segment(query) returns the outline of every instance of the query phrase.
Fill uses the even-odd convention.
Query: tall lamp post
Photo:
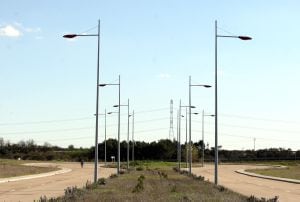
[[[134,115],[134,111],[133,109],[132,116],[132,158],[133,164],[135,160],[134,159],[134,149],[135,145],[134,132],[134,117],[135,119]]]
[[[192,156],[191,139],[191,113],[192,115],[191,110],[191,87],[193,86],[197,86],[206,88],[210,88],[212,86],[208,85],[192,85],[191,82],[191,76],[189,76],[189,145],[190,149],[189,156],[189,174],[191,175],[192,160]]]
[[[204,137],[204,117],[207,116],[213,117],[216,115],[210,114],[206,114],[205,115],[204,110],[202,110],[202,167],[204,167],[204,152],[205,154],[204,150],[205,152],[204,148],[205,150]]]
[[[225,35],[218,35],[217,30],[217,21],[215,21],[215,176],[214,181],[217,186],[218,182],[218,104],[217,81],[217,43],[217,39],[218,37],[229,38],[237,38],[241,40],[252,40],[252,38],[248,36],[243,36]]]
[[[178,135],[177,133],[178,137],[178,143],[177,141],[178,146],[177,151],[178,149],[178,167],[180,171],[181,167],[181,117],[185,117],[182,115],[181,114],[181,99],[180,101],[178,115]]]
[[[118,156],[117,171],[118,175],[120,172],[120,107],[118,110]],[[118,101],[120,106],[120,95],[121,97],[120,88],[120,74],[118,79],[119,81],[119,82],[115,84],[99,84],[100,87],[104,87],[110,85],[117,85],[118,87]]]
[[[187,108],[189,108],[189,106],[182,106],[180,103],[180,111],[181,109],[182,108],[186,108],[186,116],[185,114],[186,120],[186,127],[185,125],[186,135],[185,149],[186,151],[186,168],[188,168],[188,152],[189,154],[188,149],[188,112]],[[191,108],[196,108],[195,106],[191,106]],[[198,113],[194,113],[192,114],[196,114]],[[180,116],[183,117],[185,116]]]
[[[118,107],[120,111],[120,107],[125,106],[127,106],[128,112],[127,119],[128,123],[127,128],[127,170],[129,170],[129,118],[131,115],[129,113],[129,105],[130,107],[129,102],[129,98],[128,101],[127,105],[120,105],[120,102],[119,105],[115,105],[112,107]]]
[[[107,120],[106,116],[107,112],[106,114],[106,110],[105,108],[105,113],[103,114],[97,114],[100,115],[104,115],[105,119],[105,133],[104,137],[105,135],[104,146],[104,158],[105,166],[107,164],[107,160],[106,155],[107,157],[106,152],[107,154],[106,149],[106,143],[107,129]],[[95,115],[96,117],[96,114]]]
[[[99,100],[99,88],[98,90],[99,82],[99,74],[100,50],[100,20],[98,20],[98,33],[96,34],[67,34],[62,37],[67,38],[74,38],[80,36],[95,36],[98,38],[97,49],[97,77],[96,96],[96,117],[95,136],[95,157],[94,162],[95,160],[94,167],[94,181],[96,184],[98,177],[98,118]]]

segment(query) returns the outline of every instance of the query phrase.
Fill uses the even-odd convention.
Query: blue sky
[[[214,84],[214,20],[218,20],[220,34],[248,35],[254,38],[251,42],[225,38],[218,38],[219,80],[219,104],[220,144],[227,149],[253,149],[253,138],[256,138],[256,148],[278,147],[299,149],[300,118],[299,97],[299,53],[298,48],[300,31],[298,25],[300,3],[296,1],[215,1],[85,1],[28,1],[2,0],[0,10],[0,49],[1,53],[0,68],[0,137],[15,142],[31,138],[42,144],[46,141],[54,145],[65,146],[70,145],[88,147],[94,145],[94,129],[96,66],[97,49],[95,37],[83,37],[72,40],[61,38],[64,33],[96,33],[97,19],[101,18],[101,29],[100,78],[101,82],[116,82],[119,74],[121,75],[122,102],[124,105],[129,97],[131,106],[136,112],[136,139],[143,141],[152,141],[169,137],[169,100],[174,99],[174,132],[176,136],[176,109],[181,98],[184,105],[188,103],[188,76],[191,75],[194,84]],[[203,109],[209,113],[214,113],[214,89],[192,88],[192,104],[197,106],[198,113]],[[111,106],[117,103],[117,87],[100,88],[100,110],[114,110]],[[214,120],[206,117],[205,124],[206,140],[213,147]],[[193,140],[201,140],[201,116],[194,116],[193,121]],[[108,117],[108,137],[116,137],[116,114]],[[122,139],[126,139],[126,109],[122,107]],[[103,140],[103,117],[101,117],[100,128],[100,140]]]

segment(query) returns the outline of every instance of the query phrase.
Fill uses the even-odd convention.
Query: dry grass
[[[252,172],[258,174],[270,176],[285,178],[294,179],[300,180],[300,166],[299,164],[297,165],[289,166],[285,168],[275,168],[277,167],[266,169],[257,169],[247,170],[245,171]]]
[[[0,160],[0,178],[4,178],[11,177],[27,175],[43,173],[52,171],[57,170],[59,169],[55,167],[45,167],[27,166],[21,165],[21,163],[25,163],[24,161],[18,162],[19,161],[5,160]]]

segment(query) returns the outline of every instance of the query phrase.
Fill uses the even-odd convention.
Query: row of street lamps
[[[103,87],[107,85],[119,85],[119,93],[118,116],[118,165],[117,170],[119,174],[120,168],[120,106],[121,108],[120,101],[120,75],[118,84],[99,84],[100,78],[99,79],[100,61],[100,20],[98,20],[98,30],[97,34],[67,34],[62,37],[67,38],[71,38],[83,36],[95,36],[98,38],[97,49],[97,69],[96,102],[96,116],[95,139],[95,154],[94,177],[94,182],[97,182],[98,176],[98,118],[99,112],[98,114],[99,106],[99,86]],[[215,115],[214,113],[215,121],[215,160],[214,158],[215,164],[215,177],[214,181],[217,186],[218,182],[218,92],[218,88],[217,61],[217,38],[237,38],[241,40],[251,40],[252,38],[248,36],[221,35],[218,35],[217,21],[215,21]],[[207,88],[212,87],[208,85],[191,85],[191,77],[189,77],[189,136],[189,146],[191,146],[191,86],[201,86]],[[190,161],[189,162],[189,173],[191,173],[191,148],[190,147],[189,157]],[[129,100],[128,102],[128,119],[129,117]],[[129,140],[129,130],[128,128],[127,140]],[[127,161],[129,154],[129,150],[127,150]],[[129,166],[129,161],[127,164],[127,169]],[[181,112],[181,106],[180,109]],[[129,129],[129,124],[128,127]]]

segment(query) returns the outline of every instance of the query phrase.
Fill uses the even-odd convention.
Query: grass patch
[[[58,168],[56,167],[45,167],[29,166],[21,165],[24,163],[29,163],[28,161],[24,162],[26,161],[7,160],[0,160],[0,178],[14,177],[19,176],[35,174],[43,173],[58,170]]]
[[[250,172],[263,175],[278,177],[285,178],[300,180],[300,166],[299,164],[297,165],[291,165],[285,168],[279,168],[273,167],[275,168],[261,169],[251,169],[245,171]]]
[[[106,184],[102,186],[98,185],[92,189],[82,188],[84,189],[71,188],[67,189],[67,195],[54,199],[48,199],[48,201],[108,201],[223,201],[233,202],[238,201],[249,201],[247,197],[224,188],[217,187],[213,184],[206,181],[194,179],[193,177],[189,177],[185,175],[181,175],[177,172],[173,171],[171,167],[176,164],[172,163],[156,162],[152,164],[148,162],[139,165],[149,168],[141,171],[133,171],[106,180]]]

